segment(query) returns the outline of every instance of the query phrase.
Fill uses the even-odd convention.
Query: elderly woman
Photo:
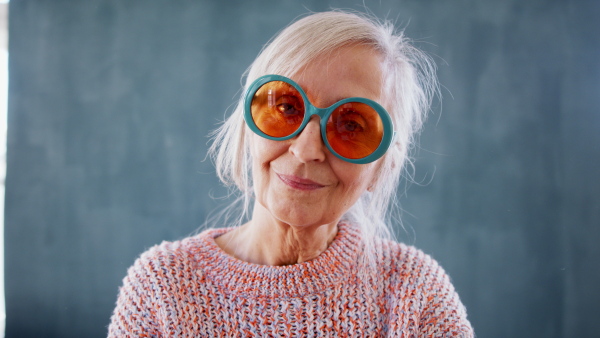
[[[396,36],[391,26],[351,13],[328,12],[310,15],[288,26],[261,52],[249,70],[244,94],[233,114],[217,132],[212,148],[219,176],[227,184],[235,184],[242,192],[243,208],[250,220],[243,225],[231,224],[229,228],[212,229],[180,241],[161,244],[144,253],[130,269],[120,293],[109,330],[109,337],[197,337],[232,336],[332,337],[472,337],[473,333],[464,308],[447,276],[434,260],[416,249],[390,240],[387,218],[414,134],[419,129],[436,86],[433,64],[400,34]]]

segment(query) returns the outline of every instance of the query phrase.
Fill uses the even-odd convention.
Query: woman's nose
[[[314,161],[321,162],[325,160],[326,156],[325,152],[326,150],[321,135],[319,121],[317,117],[313,117],[301,132],[293,139],[289,149],[290,152],[303,163],[306,163]]]

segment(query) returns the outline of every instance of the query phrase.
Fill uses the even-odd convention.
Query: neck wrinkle
[[[338,231],[329,247],[320,255],[312,260],[292,265],[276,266],[261,265],[242,261],[228,254],[219,247],[214,239],[234,229],[215,229],[209,230],[199,236],[195,260],[198,266],[197,275],[202,278],[208,278],[229,292],[241,295],[254,296],[272,296],[295,297],[322,291],[327,288],[337,285],[353,277],[358,266],[358,257],[362,243],[359,230],[349,225],[340,223],[338,227]]]

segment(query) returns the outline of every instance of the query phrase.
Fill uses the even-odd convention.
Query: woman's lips
[[[318,183],[308,179],[301,178],[296,176],[290,175],[277,174],[281,181],[287,185],[293,188],[301,190],[317,190],[325,186]]]

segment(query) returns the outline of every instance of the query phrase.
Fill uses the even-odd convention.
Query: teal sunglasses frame
[[[393,123],[389,114],[381,105],[374,101],[369,99],[358,97],[352,97],[341,100],[326,108],[317,108],[309,101],[305,92],[297,83],[286,77],[278,75],[264,75],[255,80],[249,87],[245,95],[244,102],[244,118],[249,128],[257,134],[267,139],[281,141],[291,139],[303,131],[313,115],[319,116],[320,120],[321,136],[324,143],[331,153],[343,160],[351,163],[364,164],[372,162],[384,155],[391,145],[395,137],[395,133]],[[383,136],[381,142],[374,152],[367,156],[362,158],[356,159],[347,158],[339,154],[332,148],[327,139],[326,134],[326,127],[327,121],[334,110],[340,106],[350,102],[355,102],[367,104],[373,108],[380,116],[383,126]],[[267,83],[273,81],[281,81],[290,84],[299,92],[303,99],[305,108],[304,119],[296,131],[289,135],[284,137],[273,137],[266,134],[257,127],[252,116],[251,107],[252,101],[258,89]]]

